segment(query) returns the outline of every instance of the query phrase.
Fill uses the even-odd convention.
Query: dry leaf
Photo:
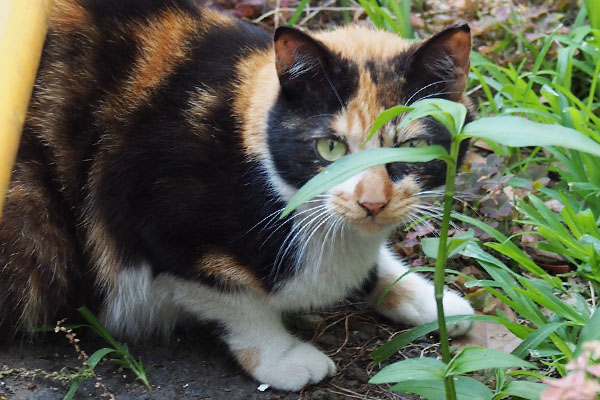
[[[491,147],[486,143],[482,140],[478,140],[472,144],[474,145],[472,146],[478,147],[478,148],[492,152],[493,151]]]
[[[469,151],[466,156],[465,163],[469,165],[476,164],[486,164],[486,158],[485,158],[476,152],[474,151]]]
[[[480,346],[486,348],[494,349],[508,352],[512,352],[522,341],[501,324],[477,321],[473,323],[473,327],[467,335],[452,339],[452,344],[460,348],[470,346]]]

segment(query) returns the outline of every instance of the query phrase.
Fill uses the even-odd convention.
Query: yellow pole
[[[0,0],[0,217],[13,166],[17,152],[24,121],[36,74],[47,29],[49,16],[53,0]]]

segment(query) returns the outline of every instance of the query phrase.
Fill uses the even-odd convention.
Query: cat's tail
[[[66,227],[62,212],[37,176],[39,164],[33,163],[22,163],[16,167],[9,189],[0,223],[0,339],[6,339],[14,336],[17,331],[35,332],[47,325],[54,325],[59,311],[64,309],[70,296],[69,287],[73,273],[71,269],[77,266],[76,254],[73,236]]]

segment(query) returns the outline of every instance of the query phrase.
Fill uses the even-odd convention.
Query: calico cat
[[[256,379],[279,389],[296,390],[335,373],[335,365],[327,355],[289,334],[282,324],[281,313],[326,306],[360,291],[379,312],[395,321],[415,325],[437,319],[432,284],[414,273],[398,282],[380,305],[375,305],[380,293],[408,268],[385,246],[388,235],[420,207],[419,198],[444,182],[443,162],[389,164],[366,170],[296,210],[291,217],[279,221],[279,214],[294,192],[326,166],[346,154],[360,151],[373,121],[381,111],[397,104],[410,104],[422,98],[441,97],[469,105],[464,92],[469,67],[470,33],[467,24],[457,24],[421,43],[408,42],[392,34],[356,25],[316,34],[281,26],[273,36],[254,26],[195,6],[186,0],[56,0],[0,227],[0,304],[1,332],[28,331],[71,314],[75,306],[94,306],[108,330],[133,341],[156,333],[168,335],[176,324],[191,318],[214,321],[222,327],[223,338],[242,367]],[[383,127],[364,148],[439,145],[449,148],[449,133],[432,119],[422,119],[396,131],[397,119]],[[448,290],[444,300],[447,315],[473,313],[471,306],[461,296]],[[469,322],[450,326],[450,333],[456,336],[469,330]]]

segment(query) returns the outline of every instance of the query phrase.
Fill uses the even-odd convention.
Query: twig
[[[345,317],[345,338],[341,346],[334,352],[328,355],[333,356],[339,353],[347,344],[349,340],[349,321],[350,317],[354,314],[351,314]]]
[[[277,16],[273,19],[277,20],[276,26],[278,26],[279,21],[278,20],[278,14],[282,12],[291,12],[295,11],[295,8],[285,7],[278,7],[279,0],[276,3],[276,8],[265,13],[261,15],[251,22],[256,23],[263,21],[265,19],[274,15]],[[359,7],[314,7],[313,10],[318,10],[318,12],[327,11],[337,12],[350,11],[357,11],[362,9]],[[328,2],[329,5],[333,2]]]
[[[297,24],[301,26],[303,25],[318,14],[319,13],[325,10],[325,8],[334,3],[335,3],[336,0],[329,0],[321,7],[316,7],[312,9],[315,10],[311,13],[309,13],[310,10],[309,5],[310,1],[307,5],[306,12],[307,14],[308,15]]]
[[[68,329],[61,325],[64,323],[65,319],[62,320],[58,321],[54,330],[56,333],[63,332],[67,338],[69,342],[74,348],[79,360],[81,360],[83,365],[86,369],[96,381],[95,386],[97,388],[99,388],[103,390],[102,397],[108,398],[112,400],[116,400],[115,396],[111,393],[110,393],[106,387],[102,382],[102,378],[98,376],[90,366],[88,362],[89,357],[85,351],[80,348],[79,344],[80,340],[76,338],[76,333],[72,329]]]

